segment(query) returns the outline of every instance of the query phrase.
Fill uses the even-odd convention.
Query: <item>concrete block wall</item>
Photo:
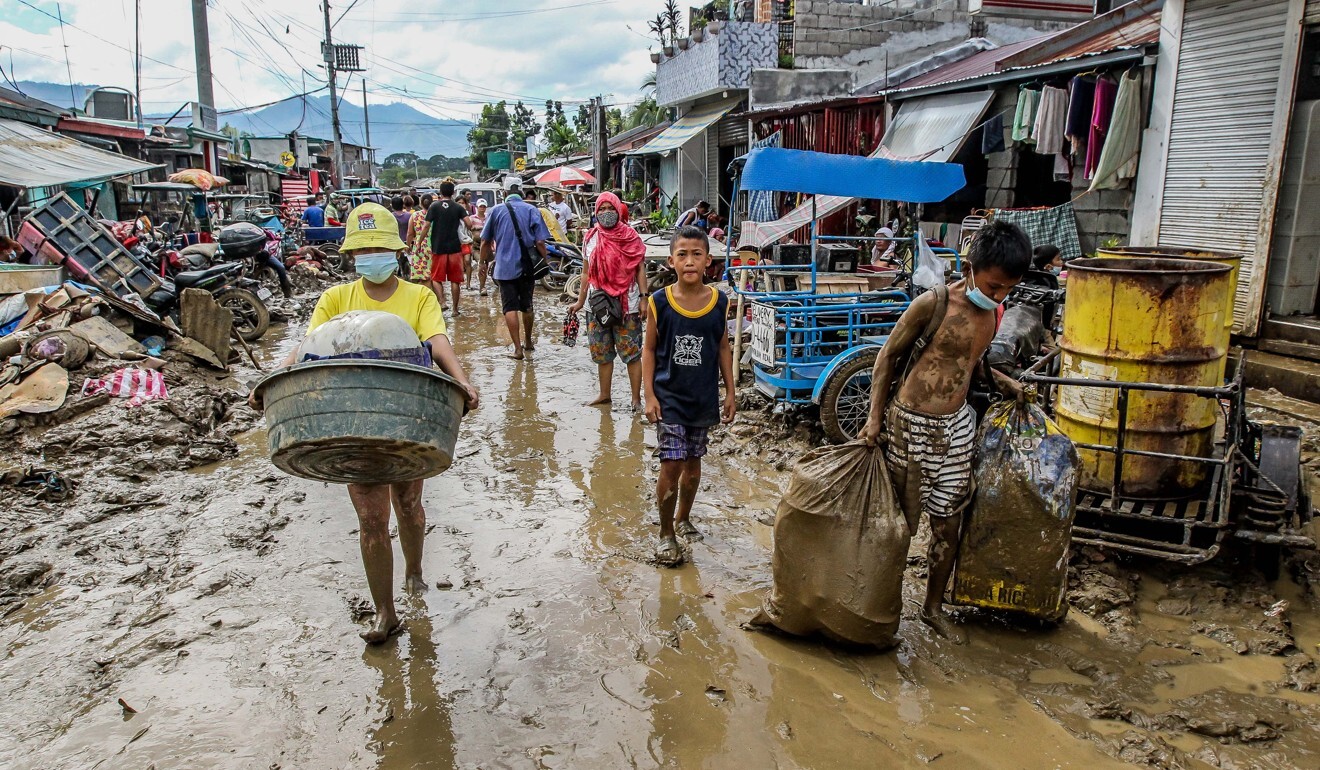
[[[859,2],[845,2],[838,0],[798,0],[795,8],[794,31],[794,59],[807,60],[823,57],[841,57],[853,51],[882,46],[896,33],[922,30],[967,19],[967,0],[959,0],[951,5],[939,7],[944,0],[906,0],[880,5],[863,5]]]

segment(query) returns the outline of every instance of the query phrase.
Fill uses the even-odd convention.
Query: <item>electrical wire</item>
[[[104,43],[132,54],[132,49],[102,37],[69,22],[34,5],[27,0],[16,0],[21,4],[56,21],[61,21],[65,25]],[[142,58],[157,64],[186,73],[192,74],[193,70],[182,67],[147,56],[143,54]]]

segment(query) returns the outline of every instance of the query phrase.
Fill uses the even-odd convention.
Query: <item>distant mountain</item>
[[[372,104],[369,108],[371,144],[378,149],[377,160],[382,161],[392,153],[413,152],[424,158],[439,155],[462,158],[468,154],[467,132],[472,128],[472,122],[440,119],[421,112],[404,102],[384,105]],[[306,99],[305,113],[302,100],[285,101],[254,112],[220,115],[220,122],[258,136],[282,135],[296,129],[304,135],[322,138],[331,138],[330,99],[329,94]],[[340,101],[341,130],[347,143],[365,144],[362,106],[348,101],[351,96]]]
[[[415,152],[423,158],[439,155],[462,158],[468,154],[467,134],[472,126],[472,122],[437,118],[419,111],[404,102],[383,105],[371,104],[369,111],[372,145],[378,149],[377,160],[382,161],[392,153]],[[307,98],[305,112],[302,99],[289,100],[252,112],[220,115],[220,125],[228,124],[257,136],[283,135],[296,129],[303,135],[321,138],[331,138],[330,97],[326,94]],[[72,97],[68,85],[46,82],[18,81],[20,89],[29,96],[61,107],[82,109],[86,94],[98,86],[91,84],[74,84]],[[365,144],[362,105],[351,100],[360,93],[350,93],[340,101],[341,129],[347,142]],[[167,119],[169,114],[148,117],[157,120]],[[190,118],[186,115],[181,118],[185,122]]]

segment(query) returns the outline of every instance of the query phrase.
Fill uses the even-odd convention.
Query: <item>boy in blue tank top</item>
[[[719,423],[732,423],[736,408],[732,358],[726,323],[728,298],[702,280],[711,261],[708,236],[699,227],[680,227],[671,241],[668,263],[678,276],[677,283],[650,296],[651,322],[646,326],[642,358],[647,420],[658,425],[661,466],[656,495],[660,516],[660,539],[654,558],[664,566],[676,566],[684,560],[676,535],[692,540],[702,537],[689,518],[701,475],[701,458],[706,454],[709,428]],[[719,388],[720,377],[725,385],[722,405]]]

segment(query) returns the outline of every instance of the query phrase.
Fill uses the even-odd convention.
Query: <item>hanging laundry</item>
[[[982,147],[982,154],[988,154],[1005,151],[1006,147],[1004,136],[1005,132],[1004,113],[998,113],[987,120],[983,126]]]
[[[1117,84],[1105,78],[1097,79],[1095,87],[1094,103],[1085,158],[1084,178],[1092,179],[1100,157],[1111,120],[1117,92]]]
[[[1034,141],[1031,132],[1034,125],[1038,103],[1040,98],[1040,91],[1024,88],[1020,88],[1013,125],[1012,134],[1013,141],[1029,143]]]
[[[757,191],[748,192],[748,213],[746,222],[769,222],[775,220],[778,216],[775,207],[775,191]],[[776,131],[768,136],[753,143],[751,149],[756,149],[764,147],[782,147],[782,131]]]
[[[1141,106],[1142,74],[1138,69],[1125,73],[1119,84],[1108,129],[1090,186],[1091,190],[1117,188],[1136,176],[1141,134]]]
[[[1067,260],[1083,256],[1079,241],[1074,207],[1071,202],[1052,208],[1018,209],[995,209],[994,218],[999,221],[1010,222],[1021,227],[1034,246],[1050,244],[1058,247],[1063,258]]]
[[[1065,133],[1072,146],[1071,156],[1082,156],[1089,136],[1090,124],[1093,111],[1095,81],[1094,77],[1077,76],[1070,82],[1070,98]]]
[[[1056,182],[1071,182],[1073,174],[1071,157],[1063,152],[1055,154],[1053,174]]]
[[[1068,94],[1064,89],[1047,86],[1042,89],[1032,134],[1036,142],[1036,152],[1043,155],[1057,154],[1064,149],[1064,133],[1068,108]]]

